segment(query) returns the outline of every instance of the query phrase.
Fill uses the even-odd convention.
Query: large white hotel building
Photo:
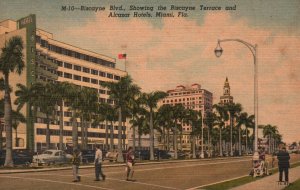
[[[11,94],[12,104],[16,98],[14,92],[18,83],[28,86],[36,82],[55,82],[67,81],[83,87],[87,87],[95,89],[99,92],[99,101],[114,104],[114,101],[109,99],[109,91],[103,88],[99,85],[99,81],[118,81],[121,77],[126,75],[126,72],[115,68],[116,62],[115,58],[113,58],[86,50],[54,39],[53,34],[44,30],[37,28],[35,15],[30,15],[17,21],[9,20],[0,21],[0,47],[4,47],[5,41],[14,36],[18,36],[22,37],[24,44],[23,55],[24,53],[25,68],[21,76],[14,74],[10,74],[10,85],[14,88]],[[28,119],[26,123],[21,123],[18,128],[18,135],[19,147],[17,147],[14,140],[14,148],[27,148],[37,150],[45,148],[46,136],[46,124],[42,114],[37,114],[36,118]],[[103,124],[88,128],[88,146],[89,148],[96,143],[102,145],[105,143],[105,128]],[[64,125],[63,131],[64,137],[63,141],[65,145],[72,143],[72,127],[70,121],[70,117],[72,113],[68,110],[68,105],[64,105],[64,117],[63,121]],[[59,126],[56,122],[50,126],[51,140],[51,145],[54,149],[58,146],[59,138]],[[27,119],[29,116],[29,107],[25,106],[21,111]],[[127,145],[127,139],[126,137],[127,131],[125,126],[123,126],[123,140]],[[114,144],[117,145],[117,127],[113,125],[114,129]],[[3,98],[5,92],[1,92],[0,98]],[[80,136],[80,126],[79,129],[79,144],[81,143]],[[16,109],[16,105],[13,105],[13,109]]]
[[[168,95],[165,99],[163,99],[161,103],[164,104],[168,104],[172,105],[181,104],[186,108],[187,108],[199,111],[200,110],[205,114],[206,111],[210,111],[212,110],[213,100],[213,94],[207,90],[203,89],[202,89],[200,84],[194,84],[190,86],[186,86],[180,85],[175,88],[176,89],[169,90],[167,91]],[[191,141],[190,134],[192,132],[192,128],[191,126],[186,124],[182,124],[183,135],[182,140],[182,149],[185,150],[190,150],[191,145]]]

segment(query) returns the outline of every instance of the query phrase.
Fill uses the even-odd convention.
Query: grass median
[[[208,186],[201,187],[201,189],[212,190],[224,190],[232,188],[239,186],[258,180],[263,179],[260,177],[253,178],[252,176],[246,176],[232,180]],[[294,186],[294,182],[291,186],[288,186],[292,188],[292,189],[299,190],[300,184],[300,180],[298,180]],[[269,170],[272,175],[273,175],[278,172],[278,168],[274,168]],[[296,162],[296,163],[291,164],[291,168],[293,168],[299,166],[300,166],[300,162]],[[297,188],[293,188],[293,186],[295,187]],[[287,190],[292,190],[290,189],[289,189]]]

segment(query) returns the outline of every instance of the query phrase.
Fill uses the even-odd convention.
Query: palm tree
[[[170,131],[174,125],[173,118],[173,114],[172,109],[173,109],[172,105],[167,104],[163,104],[158,110],[158,116],[159,124],[162,128],[163,134],[162,132],[163,142],[163,146],[165,150],[169,150],[169,143],[170,135],[169,131]],[[166,136],[165,131],[167,131],[167,135]]]
[[[177,151],[177,131],[179,122],[180,122],[184,119],[185,115],[185,109],[183,105],[181,104],[176,104],[173,108],[172,110],[173,114],[174,125],[173,130],[174,149],[174,158],[176,159],[178,158]]]
[[[27,122],[26,121],[26,120],[23,114],[17,111],[14,111],[13,109],[12,114],[12,126],[15,131],[15,145],[17,148],[18,146],[19,148],[18,137],[17,129],[20,122],[23,123]]]
[[[198,124],[202,124],[201,121],[201,113],[195,110],[189,109],[188,109],[186,113],[186,117],[184,118],[184,122],[189,125],[192,126],[192,132],[190,133],[191,143],[192,158],[196,158],[196,139],[196,128],[200,128],[197,126],[201,126]]]
[[[97,108],[98,96],[98,94],[96,90],[91,88],[83,87],[80,92],[79,95],[79,107],[80,113],[79,113],[81,120],[81,134],[82,138],[81,139],[82,149],[86,149],[87,147],[87,139],[88,127],[91,124],[93,116],[94,116]],[[88,126],[85,125],[86,123]]]
[[[108,140],[109,136],[108,127],[108,123],[109,121],[113,122],[114,120],[114,118],[113,118],[110,120],[111,115],[113,115],[113,108],[110,104],[104,103],[100,103],[102,104],[98,104],[96,113],[98,116],[96,120],[100,121],[104,120],[105,122],[105,150],[108,150],[109,148],[109,144]],[[112,133],[112,140],[110,144],[113,144],[113,130]]]
[[[144,93],[142,95],[142,101],[144,104],[149,110],[150,117],[149,117],[150,135],[150,160],[154,160],[154,137],[153,120],[153,113],[155,108],[157,108],[157,105],[158,101],[166,97],[167,95],[167,93],[160,91],[154,91],[156,92]]]
[[[228,103],[230,104],[225,104],[225,107],[228,112],[229,112],[230,120],[230,155],[233,156],[233,137],[232,133],[233,127],[234,118],[236,118],[238,114],[242,111],[242,107],[241,104],[237,103]]]
[[[278,131],[276,126],[273,126],[269,124],[264,126],[263,127],[263,135],[264,137],[268,137],[269,146],[268,153],[270,154],[272,150],[271,149],[271,142],[275,135],[278,134]]]
[[[39,94],[42,90],[44,88],[42,84],[40,83],[34,83],[33,85],[29,86],[28,87],[22,84],[17,84],[17,89],[15,92],[16,97],[17,97],[14,103],[16,106],[17,104],[17,111],[20,111],[27,103],[27,107],[29,107],[28,111],[29,109],[27,120],[27,126],[29,122],[30,123],[33,123],[34,121],[35,116],[34,116],[37,110],[37,105]],[[33,150],[34,146],[34,137],[27,134],[27,147],[29,150]]]
[[[254,124],[254,115],[250,115],[249,117],[247,112],[242,112],[244,113],[241,113],[239,117],[237,119],[237,126],[239,129],[240,131],[241,126],[244,125],[245,127],[245,148],[246,146],[245,150],[247,155],[248,153],[248,128],[253,128]],[[241,155],[241,141],[239,141],[239,155]]]
[[[116,109],[118,110],[118,156],[117,161],[120,162],[124,162],[122,152],[122,116],[123,110],[127,108],[128,106],[128,101],[132,98],[132,94],[136,94],[133,92],[137,92],[141,90],[140,89],[137,85],[133,84],[132,79],[128,74],[127,76],[123,77],[117,82],[101,82],[100,85],[110,90],[110,99],[114,100]]]
[[[207,132],[208,140],[209,150],[211,150],[211,139],[210,134],[214,126],[217,125],[216,120],[216,115],[211,111],[206,111],[206,117],[204,118],[204,122],[207,127],[207,130],[208,134]]]
[[[49,149],[50,149],[50,125],[55,118],[56,112],[56,106],[55,91],[56,85],[52,83],[48,83],[44,84],[41,83],[42,87],[43,86],[41,90],[38,95],[38,97],[36,101],[36,107],[37,105],[40,109],[40,112],[44,113],[46,118],[46,126],[47,124],[46,131],[46,148]]]
[[[213,104],[213,108],[216,118],[216,124],[219,128],[219,151],[220,151],[219,155],[222,156],[223,156],[222,143],[222,129],[225,128],[226,124],[225,122],[228,120],[228,113],[223,105],[219,104],[215,104],[214,106]]]
[[[146,111],[142,106],[142,101],[141,97],[137,97],[139,98],[132,99],[129,103],[131,115],[132,115],[132,120],[131,118],[130,123],[134,123],[134,125],[132,125],[132,134],[133,140],[132,138],[133,146],[132,144],[133,151],[135,151],[136,143],[136,127],[139,127],[138,122],[140,116],[145,115]]]
[[[54,93],[56,95],[57,103],[60,107],[59,118],[59,149],[62,150],[64,149],[63,139],[63,135],[64,121],[63,122],[64,115],[64,109],[63,111],[64,104],[65,100],[66,102],[68,91],[70,88],[70,83],[66,82],[58,82],[55,89],[56,89]]]
[[[70,103],[69,109],[72,111],[72,116],[70,119],[70,120],[72,124],[72,139],[73,149],[74,151],[77,147],[78,149],[78,127],[77,118],[80,117],[80,89],[81,91],[80,87],[75,85],[71,84],[67,95],[67,102]]]
[[[4,166],[12,167],[13,165],[12,152],[12,119],[11,117],[12,113],[12,109],[10,93],[9,77],[10,73],[14,73],[15,72],[20,75],[21,75],[22,72],[24,67],[25,67],[24,63],[23,46],[23,42],[22,38],[18,36],[13,36],[15,37],[10,38],[8,42],[9,43],[5,42],[5,46],[2,49],[2,51],[0,57],[0,73],[1,71],[4,77],[4,86],[5,90],[4,101],[4,117],[6,128],[5,126],[6,132],[6,154]]]

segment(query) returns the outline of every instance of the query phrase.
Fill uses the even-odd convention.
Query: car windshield
[[[43,154],[46,154],[51,155],[53,153],[50,151],[44,151]]]

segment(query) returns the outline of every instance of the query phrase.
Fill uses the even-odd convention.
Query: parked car
[[[112,151],[108,151],[106,154],[105,158],[103,159],[108,160],[111,162],[114,162],[112,161],[116,162],[117,160],[118,154],[118,150],[114,150]]]
[[[32,161],[33,157],[33,153],[31,151],[25,150],[13,150],[13,159],[14,165],[29,165]],[[6,152],[7,151],[3,150],[1,151],[0,152],[0,165],[4,165],[5,162]]]
[[[177,158],[180,159],[185,159],[185,158],[189,156],[187,155],[185,155],[187,154],[182,151],[177,151]],[[169,151],[168,154],[172,157],[170,158],[175,158],[175,154],[174,151]]]
[[[94,162],[95,156],[95,150],[82,150],[81,152],[82,158],[82,162],[85,163],[90,163]]]
[[[171,157],[170,153],[169,155],[168,152],[165,150],[156,150],[155,153],[155,158],[159,160],[160,159],[170,159]]]
[[[66,154],[64,151],[60,150],[47,150],[40,154],[34,155],[32,161],[33,163],[44,164],[50,165],[51,164],[57,164],[70,163],[71,159],[72,159],[72,155],[70,154]]]

